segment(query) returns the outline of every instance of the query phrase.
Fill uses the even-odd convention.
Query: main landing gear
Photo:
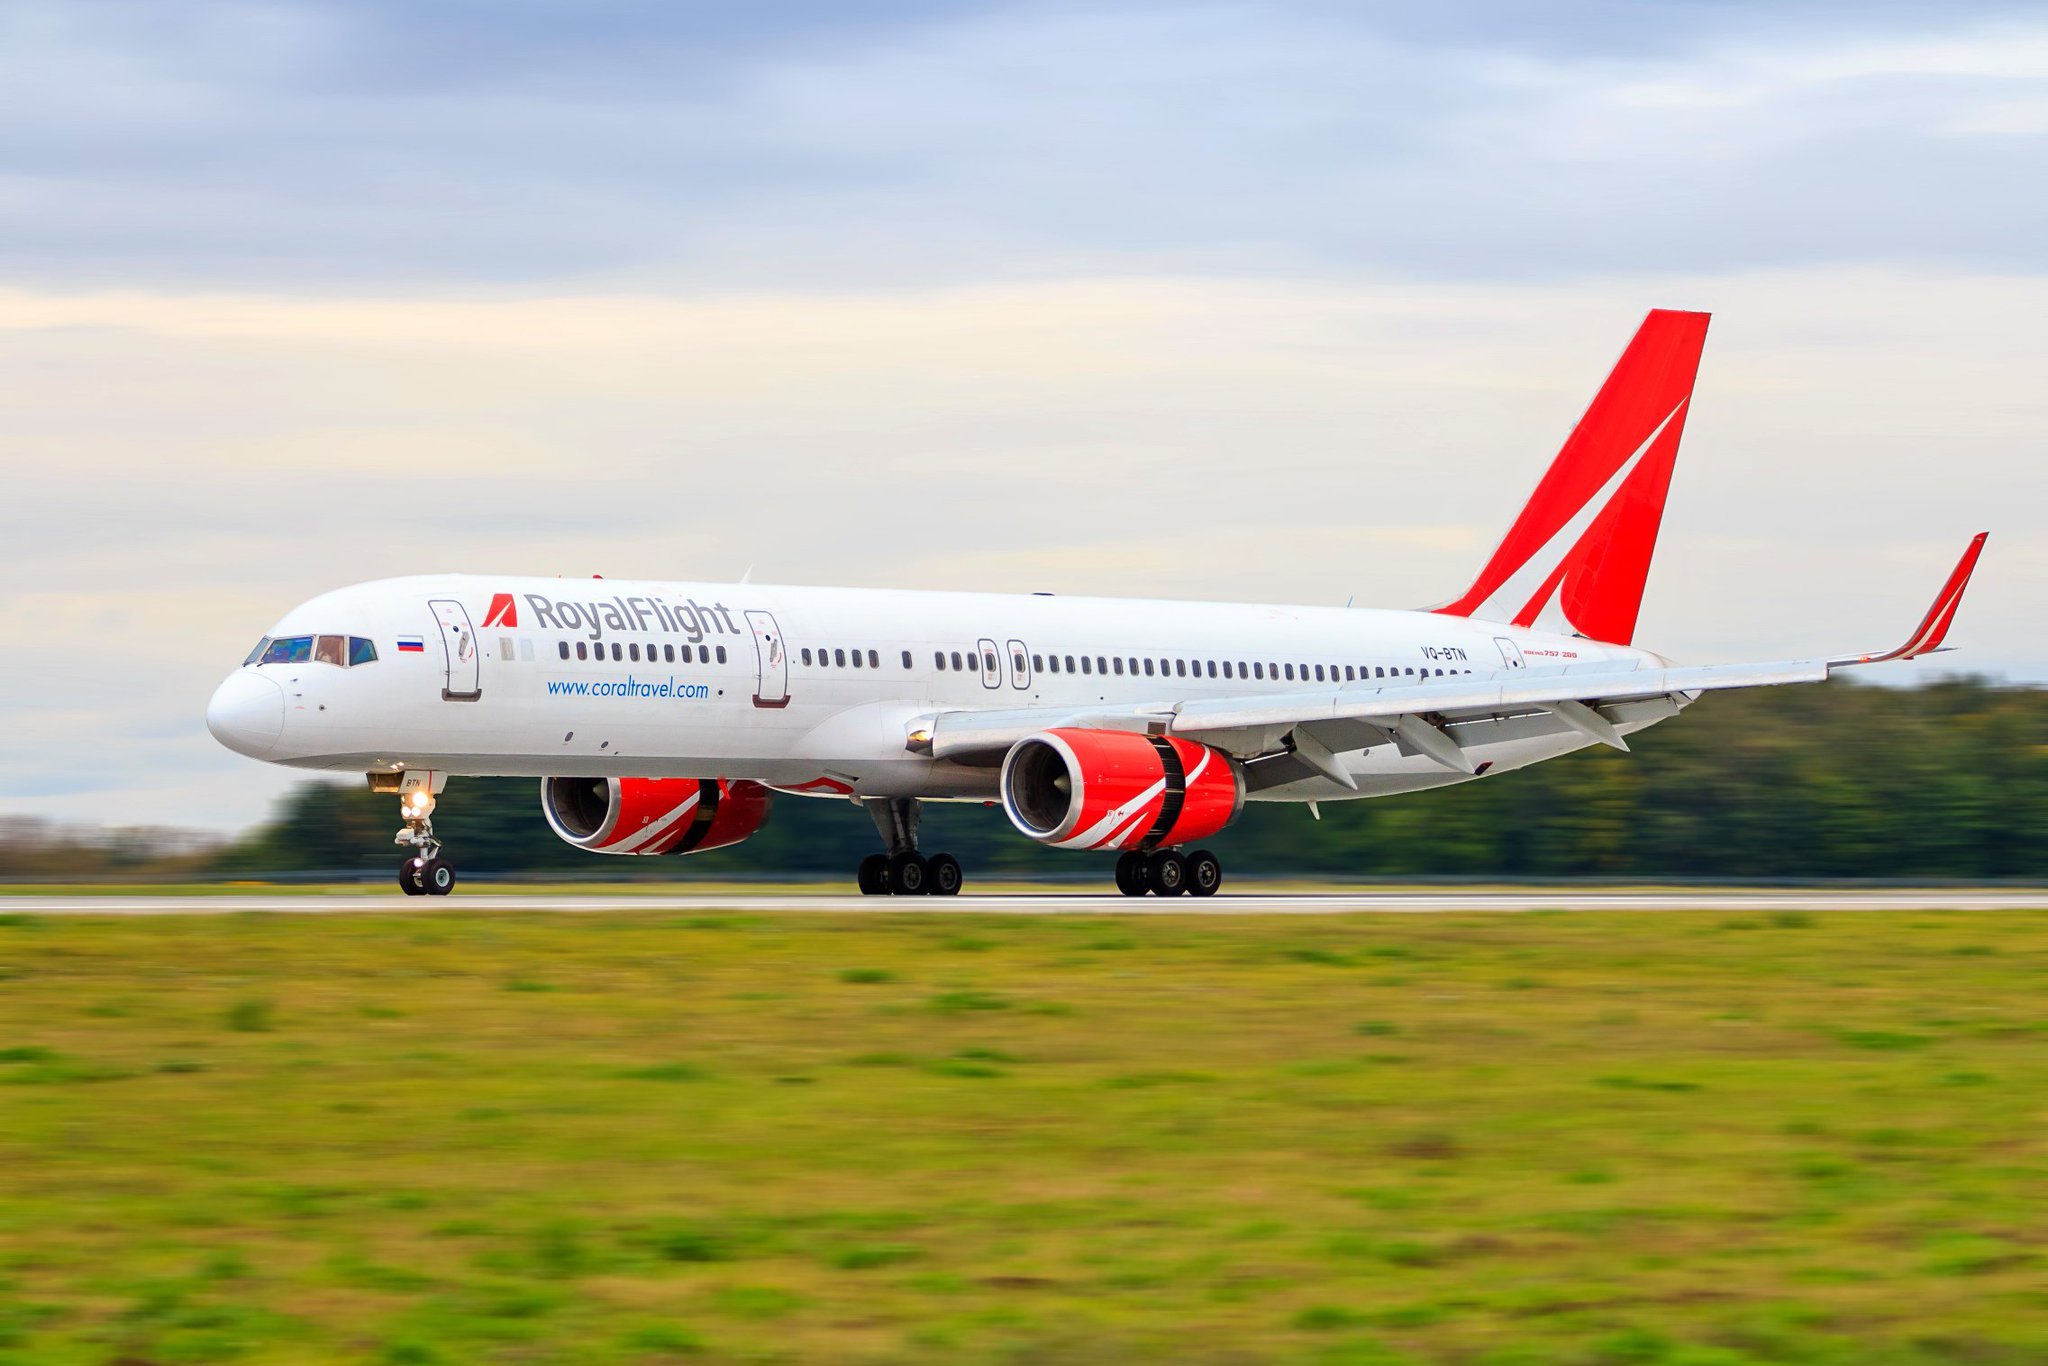
[[[1123,895],[1135,897],[1150,894],[1169,897],[1185,894],[1200,897],[1213,896],[1222,884],[1221,862],[1209,850],[1198,850],[1185,854],[1168,848],[1147,853],[1133,850],[1120,854],[1115,867],[1115,885]]]
[[[431,814],[436,803],[432,793],[424,789],[412,789],[401,797],[401,813],[404,824],[394,837],[394,844],[410,846],[416,851],[401,864],[398,871],[398,884],[406,895],[446,896],[453,890],[456,880],[455,868],[441,856],[441,845],[433,833]]]
[[[946,852],[922,857],[916,850],[920,808],[916,799],[870,799],[863,802],[888,847],[888,852],[868,855],[857,865],[857,885],[862,895],[957,895],[963,882],[959,861]]]

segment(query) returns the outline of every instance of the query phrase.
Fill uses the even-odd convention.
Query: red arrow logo
[[[502,627],[515,630],[518,626],[516,607],[513,595],[509,593],[497,593],[493,597],[483,623],[484,627]]]

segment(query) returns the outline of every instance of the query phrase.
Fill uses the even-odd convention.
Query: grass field
[[[345,917],[50,918],[0,911],[0,1359],[28,1362],[882,1360],[1660,1363],[2048,1362],[2048,914],[1748,915],[1682,913],[1210,918],[478,914],[461,912]]]

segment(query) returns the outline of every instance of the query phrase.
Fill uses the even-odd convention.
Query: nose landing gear
[[[416,852],[401,864],[398,871],[398,885],[407,896],[447,896],[453,889],[457,878],[453,866],[441,856],[441,843],[434,836],[431,815],[436,803],[433,793],[423,787],[405,791],[401,799],[402,826],[394,837],[394,844],[412,847]]]

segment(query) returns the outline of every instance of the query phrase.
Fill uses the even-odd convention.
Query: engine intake
[[[1202,840],[1231,824],[1243,806],[1244,786],[1241,766],[1223,752],[1188,740],[1115,731],[1058,728],[1028,736],[1011,747],[1001,770],[1000,787],[1005,812],[1019,831],[1032,840],[1061,848],[1085,850],[1151,849]]]
[[[767,824],[772,794],[761,784],[745,780],[551,777],[542,780],[542,808],[552,830],[566,842],[590,852],[624,855],[686,854],[730,846],[749,838]]]

